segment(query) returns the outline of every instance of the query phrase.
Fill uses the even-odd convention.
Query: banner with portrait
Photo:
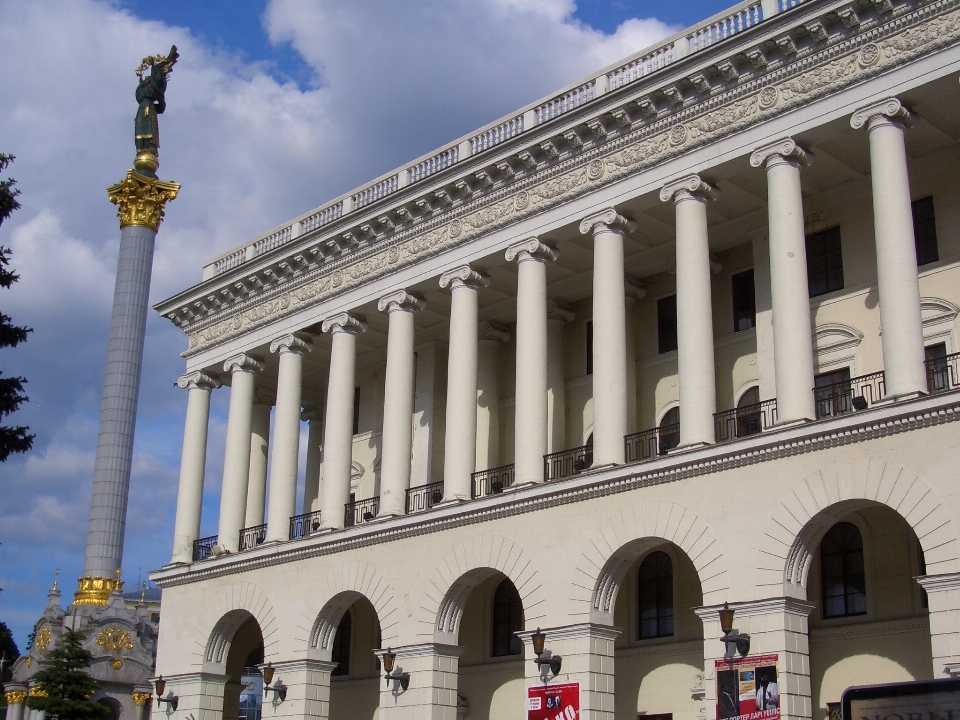
[[[527,720],[580,720],[580,682],[574,682],[564,683],[545,685],[535,685],[527,687]]]
[[[717,700],[717,720],[780,720],[780,708],[778,666],[778,655],[772,654],[727,660],[716,660],[715,665]]]

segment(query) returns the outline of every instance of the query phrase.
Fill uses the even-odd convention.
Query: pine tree
[[[35,437],[26,426],[0,426],[0,462],[5,461],[11,453],[23,453],[31,448]],[[23,386],[27,381],[25,377],[15,376],[6,378],[0,377],[0,419],[16,411],[22,403],[29,399],[23,392]],[[0,347],[15,347],[26,340],[32,328],[12,325],[12,317],[0,312]],[[21,206],[16,198],[20,194],[20,190],[14,187],[16,181],[11,178],[0,180],[0,226],[12,212]],[[0,287],[8,289],[20,278],[9,266],[11,250],[4,246],[0,246]],[[14,160],[13,156],[0,153],[0,173]]]
[[[89,667],[92,655],[82,647],[83,635],[67,629],[62,637],[62,646],[50,653],[49,665],[32,676],[30,685],[39,685],[45,693],[46,697],[30,696],[27,700],[27,708],[45,712],[47,720],[102,720],[109,712],[107,707],[88,700],[99,688],[97,681],[84,670]]]
[[[0,621],[0,658],[2,658],[2,672],[0,672],[0,685],[12,679],[12,667],[13,663],[20,655],[18,647],[9,628],[4,622]]]

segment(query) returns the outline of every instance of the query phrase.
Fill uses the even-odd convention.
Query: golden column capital
[[[28,696],[27,691],[13,690],[5,691],[5,698],[8,705],[11,704],[23,703]]]
[[[178,183],[154,179],[141,174],[133,170],[127,170],[126,177],[120,182],[107,189],[109,201],[118,206],[118,213],[121,229],[128,226],[137,226],[146,227],[157,232],[164,215],[165,203],[176,198],[180,188]]]
[[[132,692],[132,698],[135,704],[140,706],[152,703],[152,693],[148,692]]]

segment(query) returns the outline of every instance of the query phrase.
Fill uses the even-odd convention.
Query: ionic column
[[[306,514],[319,510],[318,502],[320,495],[320,479],[322,471],[322,461],[323,425],[322,409],[319,405],[309,410],[305,410],[301,415],[301,421],[308,421],[308,435],[305,468],[305,481],[302,502],[302,513]]]
[[[247,491],[247,498],[244,527],[254,527],[264,523],[268,454],[269,450],[270,416],[272,406],[267,398],[260,391],[255,391],[251,422],[251,444]]]
[[[926,575],[916,579],[927,593],[929,612],[929,626],[934,678],[960,676],[960,573],[946,573],[948,574]]]
[[[896,98],[887,98],[873,105],[857,110],[850,119],[853,129],[867,128],[869,136],[879,296],[886,396],[895,398],[927,392],[917,265],[907,162],[903,130],[912,124],[911,115]]]
[[[756,150],[749,161],[754,168],[765,164],[768,184],[769,247],[774,359],[778,422],[788,422],[815,419],[813,351],[800,172],[800,167],[811,164],[812,157],[788,137]]]
[[[398,681],[380,683],[380,695],[379,720],[406,720],[414,718],[428,720],[452,720],[457,717],[459,656],[463,652],[463,647],[434,643],[391,648],[395,655],[395,673],[409,672],[409,684],[407,690],[403,691]],[[384,649],[374,651],[382,659]]]
[[[227,426],[218,536],[218,544],[227,552],[237,552],[239,544],[239,535],[245,519],[250,453],[250,443],[252,424],[252,410],[255,382],[254,373],[262,370],[264,366],[260,360],[244,354],[226,360],[223,369],[231,374],[231,388]]]
[[[556,260],[558,252],[533,237],[508,247],[505,256],[508,262],[518,261],[517,326],[516,335],[515,484],[543,481],[543,457],[547,451],[547,361],[547,321],[546,260]]]
[[[414,405],[415,364],[414,359],[414,312],[425,307],[425,300],[401,290],[382,297],[378,303],[378,310],[388,312],[388,339],[385,378],[381,465],[380,516],[405,514],[406,508],[406,491],[410,486],[412,445],[412,421]]]
[[[465,265],[442,274],[440,281],[440,288],[451,287],[451,306],[445,435],[444,478],[444,500],[468,500],[471,496],[471,477],[476,463],[476,423],[478,340],[478,288],[488,286],[490,281],[488,277]]]
[[[323,321],[322,331],[332,333],[331,354],[325,416],[323,478],[321,485],[321,529],[338,529],[344,527],[344,507],[349,502],[352,455],[356,346],[356,335],[366,330],[366,322],[347,313],[341,313]]]
[[[199,539],[211,391],[221,385],[220,381],[201,372],[195,372],[180,377],[177,384],[181,389],[188,389],[187,408],[182,451],[172,558],[170,563],[189,563],[193,561],[193,543]]]
[[[311,336],[303,333],[291,333],[275,340],[270,345],[270,353],[279,353],[279,362],[276,405],[270,467],[270,484],[266,542],[288,540],[290,518],[296,514],[296,491],[298,466],[302,388],[302,356],[312,350],[313,344]]]
[[[678,367],[680,398],[680,446],[696,446],[715,442],[714,416],[716,403],[711,291],[711,274],[707,227],[706,202],[715,197],[716,191],[695,174],[663,186],[660,196],[663,202],[673,201],[676,209],[676,264],[678,343]]]
[[[594,466],[624,463],[624,438],[627,428],[627,399],[625,291],[623,233],[636,227],[635,222],[617,214],[616,209],[610,208],[582,220],[580,227],[581,234],[592,234],[594,242],[593,303],[593,360]]]
[[[547,310],[547,383],[547,453],[557,452],[566,449],[565,381],[563,355],[563,333],[564,325],[575,320],[575,314],[560,301],[555,299],[549,302]]]
[[[500,345],[509,341],[510,335],[498,326],[486,321],[480,323],[478,340],[477,403],[477,421],[475,470],[480,471],[499,466],[499,411],[498,358]]]

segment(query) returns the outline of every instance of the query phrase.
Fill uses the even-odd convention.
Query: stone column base
[[[916,581],[927,591],[934,678],[953,677],[960,675],[960,573],[919,576]]]
[[[199,672],[165,676],[166,684],[164,698],[171,693],[179,698],[177,714],[180,717],[192,717],[196,720],[223,720],[224,692],[230,676],[213,673]],[[160,703],[154,698],[150,713],[151,720],[168,720],[173,713],[172,709],[168,703]]]
[[[328,720],[330,711],[330,680],[332,672],[338,663],[309,659],[273,662],[275,673],[272,686],[276,686],[279,680],[287,689],[285,700],[280,701],[275,692],[269,692],[263,700],[261,715],[263,720],[275,718],[298,718],[304,720]]]
[[[399,680],[388,682],[381,678],[379,720],[457,720],[458,693],[458,664],[462,647],[433,643],[426,643],[392,649],[396,656],[393,674],[409,673],[409,683],[407,689],[403,689]],[[384,650],[379,650],[375,653],[382,658]]]

